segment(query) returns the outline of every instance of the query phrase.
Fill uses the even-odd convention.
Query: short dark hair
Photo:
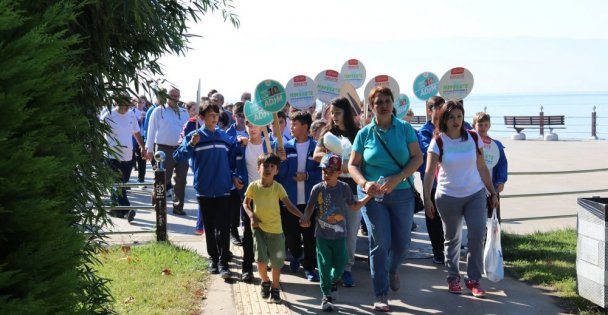
[[[280,111],[278,112],[277,113],[277,117],[280,118],[284,118],[282,119],[287,120],[287,116],[284,111]]]
[[[302,124],[306,124],[307,126],[307,130],[310,131],[310,127],[312,123],[312,118],[310,114],[306,111],[298,111],[291,113],[290,118],[293,123],[293,121],[297,121]]]
[[[226,110],[222,110],[220,113],[218,123],[221,127],[223,129],[225,129],[228,125],[230,121],[230,118]]]
[[[439,108],[445,103],[445,99],[439,96],[431,96],[426,102],[426,106],[427,110],[430,110],[434,108],[435,107],[439,107]]]
[[[244,103],[239,101],[234,103],[234,114],[244,113]]]
[[[218,105],[216,104],[212,104],[212,103],[208,101],[205,101],[200,105],[199,110],[199,115],[203,116],[207,113],[212,111],[216,113],[220,113],[220,109]]]
[[[278,167],[280,167],[281,160],[279,156],[273,153],[264,153],[259,156],[258,159],[257,163],[258,167],[263,164],[267,163],[272,164]]]

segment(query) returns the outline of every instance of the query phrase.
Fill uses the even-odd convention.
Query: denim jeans
[[[389,284],[389,274],[397,273],[397,269],[406,256],[411,242],[411,226],[413,221],[414,205],[414,198],[411,188],[405,189],[395,190],[389,194],[385,194],[382,202],[378,202],[373,199],[367,203],[366,207],[362,209],[362,214],[367,226],[368,232],[370,265],[374,291],[376,297],[385,296],[388,294]],[[360,199],[365,195],[359,187],[358,191]]]

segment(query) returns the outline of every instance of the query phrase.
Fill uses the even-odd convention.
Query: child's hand
[[[262,222],[254,215],[250,217],[251,221],[251,224],[252,228],[257,228],[259,227],[259,223]]]
[[[249,141],[249,138],[245,137],[239,135],[238,137],[237,135],[237,142],[238,142],[244,147],[245,145],[246,147]]]
[[[299,222],[300,222],[300,226],[303,227],[310,227],[310,220],[303,218],[301,218]]]
[[[307,172],[297,172],[295,177],[293,177],[294,181],[298,182],[303,181],[305,181],[307,176],[306,173]]]
[[[192,137],[189,143],[191,145],[189,146],[194,146],[199,142],[200,138],[200,136],[198,132],[195,132],[192,136]]]
[[[278,148],[277,151],[277,155],[280,157],[281,161],[285,161],[286,159],[286,152],[284,148]]]

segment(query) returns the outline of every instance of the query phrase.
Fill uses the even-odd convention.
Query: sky
[[[258,83],[266,79],[273,79],[285,85],[295,75],[306,75],[314,79],[319,72],[329,69],[339,71],[346,61],[353,58],[361,61],[366,69],[366,82],[377,75],[388,75],[396,79],[403,94],[415,99],[412,87],[415,76],[428,70],[440,77],[452,67],[464,67],[471,71],[475,80],[471,95],[534,93],[601,92],[607,91],[604,77],[608,70],[608,0],[590,0],[569,1],[524,0],[499,1],[489,0],[362,1],[358,0],[234,0],[233,5],[241,23],[238,29],[229,22],[224,22],[219,14],[207,14],[199,24],[191,24],[190,33],[202,36],[191,39],[185,56],[166,56],[161,59],[167,80],[180,88],[183,101],[195,100],[199,78],[203,95],[213,88],[223,93],[227,101],[238,101],[242,92],[253,92]],[[362,96],[364,86],[356,90]]]

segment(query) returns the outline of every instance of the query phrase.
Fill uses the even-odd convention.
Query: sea
[[[579,93],[545,94],[494,94],[478,95],[472,94],[464,99],[465,120],[471,123],[473,117],[476,112],[484,111],[490,114],[492,125],[489,133],[492,137],[501,138],[508,138],[516,131],[505,126],[503,116],[530,115],[539,115],[541,111],[546,115],[565,115],[565,129],[554,129],[554,133],[558,134],[560,140],[574,139],[576,140],[591,139],[591,133],[592,111],[596,111],[596,134],[599,139],[608,139],[608,92],[584,92]],[[424,115],[425,111],[424,101],[410,98],[411,108],[416,115]],[[528,139],[540,138],[539,129],[523,129]],[[546,127],[545,134],[550,133]]]

